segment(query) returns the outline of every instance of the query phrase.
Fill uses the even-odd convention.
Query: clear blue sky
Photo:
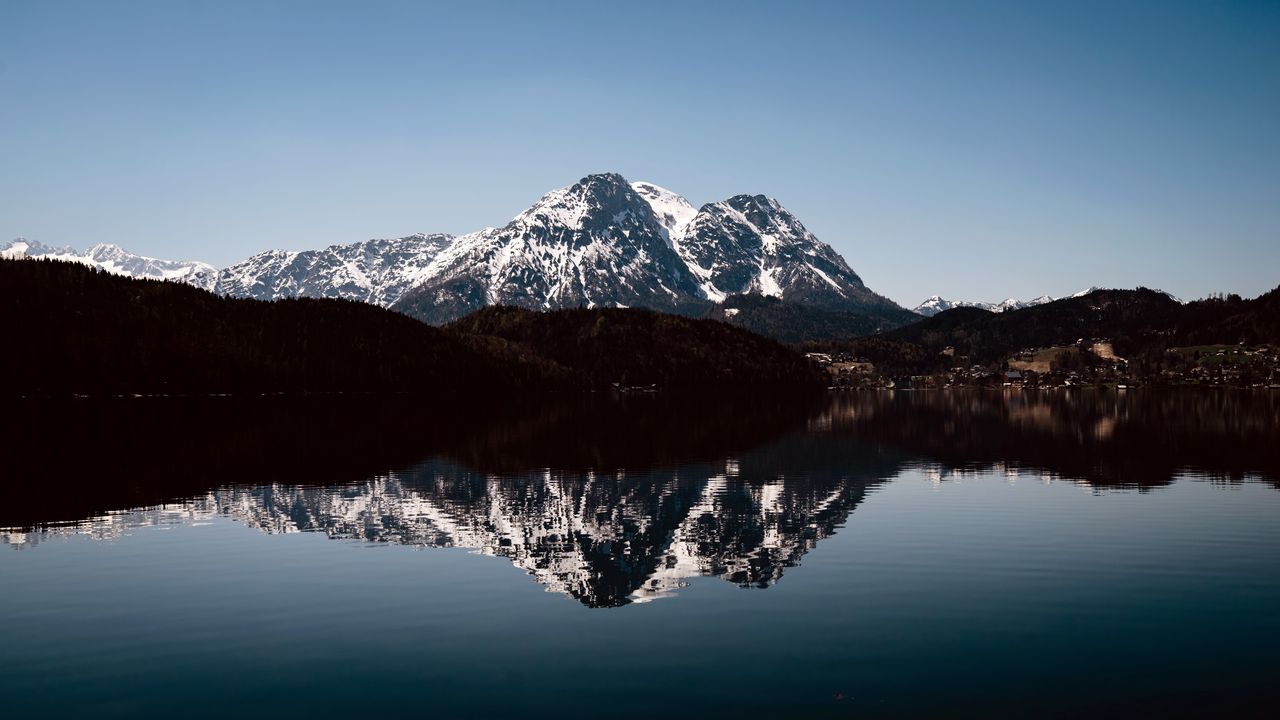
[[[1175,2],[577,3],[564,2],[86,2],[0,0],[0,235],[82,247],[108,241],[145,254],[228,264],[267,248],[300,249],[422,231],[465,232],[505,222],[548,190],[593,172],[615,171],[672,188],[697,204],[744,192],[774,195],[843,255],[871,287],[910,307],[931,293],[976,300],[1067,293],[1089,285],[1160,287],[1189,298],[1223,290],[1253,295],[1280,284],[1280,3]]]

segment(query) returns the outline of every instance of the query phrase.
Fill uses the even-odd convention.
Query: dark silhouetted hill
[[[919,315],[887,302],[881,305],[844,303],[810,304],[757,295],[744,294],[728,296],[722,304],[710,306],[706,315],[788,344],[797,344],[814,341],[845,341],[906,325],[919,319]]]
[[[718,321],[694,319],[639,309],[575,309],[543,312],[501,306],[485,308],[445,327],[461,334],[497,337],[527,347],[532,352],[570,369],[583,382],[598,389],[616,382],[631,386],[706,387],[733,385],[767,386],[809,384],[820,387],[825,384],[824,376],[799,353],[774,341]]]
[[[0,375],[6,379],[6,389],[21,394],[151,394],[155,393],[436,391],[481,383],[509,387],[537,384],[566,385],[566,370],[493,338],[458,338],[398,314],[355,301],[301,299],[273,302],[226,298],[182,284],[125,278],[71,263],[34,260],[0,261],[0,303],[8,352],[0,356]]]
[[[1218,343],[1249,344],[1280,343],[1280,287],[1250,301],[1234,295],[1181,304],[1160,291],[1141,288],[1134,290],[1100,290],[1081,297],[1068,298],[1033,307],[998,314],[975,308],[956,308],[891,331],[843,343],[817,343],[812,348],[854,352],[874,362],[882,372],[909,374],[934,372],[950,366],[958,357],[979,365],[997,363],[1022,349],[1074,344],[1081,339],[1109,339],[1118,355],[1129,358],[1155,357],[1170,348]],[[942,355],[945,348],[953,348],[953,355]]]
[[[270,302],[227,298],[183,284],[125,278],[72,263],[38,260],[0,260],[0,301],[7,351],[0,358],[5,395],[59,395],[370,392],[491,392],[603,388],[615,382],[668,386],[814,383],[815,372],[800,354],[747,332],[712,321],[698,321],[642,311],[559,311],[547,314],[494,310],[460,322],[458,328],[446,331],[370,304],[330,299],[293,299]]]

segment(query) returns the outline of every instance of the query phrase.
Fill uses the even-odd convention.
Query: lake
[[[0,712],[5,717],[605,717],[1275,717],[1280,687],[1280,392],[1172,390],[904,391],[788,397],[595,396],[438,407],[421,398],[146,399],[14,403],[0,423],[8,442],[1,513]]]

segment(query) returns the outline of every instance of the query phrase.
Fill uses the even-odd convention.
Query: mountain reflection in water
[[[768,587],[823,539],[838,531],[869,493],[907,468],[924,466],[940,481],[956,473],[995,469],[1109,488],[1158,489],[1190,471],[1216,482],[1262,481],[1280,488],[1280,400],[1275,393],[1170,391],[1120,393],[1086,391],[1040,393],[947,391],[849,394],[811,398],[727,398],[613,397],[496,408],[440,409],[412,400],[137,400],[108,403],[32,404],[22,414],[29,428],[55,417],[65,432],[34,435],[13,466],[0,524],[11,547],[33,548],[51,535],[82,534],[109,539],[142,525],[195,522],[222,515],[269,533],[322,532],[331,538],[432,547],[460,547],[507,558],[551,591],[564,593],[591,607],[611,607],[668,596],[694,576],[715,576],[742,586]]]

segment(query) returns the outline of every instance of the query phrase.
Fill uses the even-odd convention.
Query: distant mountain
[[[218,282],[218,270],[213,266],[203,262],[161,260],[130,253],[115,245],[99,244],[93,246],[83,253],[71,247],[51,247],[21,237],[0,248],[0,258],[13,259],[25,257],[51,259],[77,263],[99,268],[117,275],[158,280],[174,280],[207,290],[214,290]]]
[[[294,252],[278,250],[266,251],[221,271],[218,277],[217,291],[230,296],[269,300],[292,297],[337,298],[356,300],[386,307],[398,301],[404,293],[423,279],[430,264],[455,238],[446,234],[417,234],[395,239],[375,239],[344,245],[333,245],[321,250]]]
[[[647,182],[630,182],[616,173],[588,175],[572,185],[552,191],[507,224],[456,237],[441,234],[379,240],[301,252],[267,251],[221,272],[216,290],[232,296],[271,299],[290,297],[338,297],[374,303],[440,325],[490,305],[509,305],[540,310],[581,307],[640,307],[700,316],[732,294],[748,294],[850,312],[867,311],[894,327],[909,319],[895,303],[870,291],[839,254],[819,240],[775,200],[759,195],[740,195],[696,209],[676,193]]]
[[[728,296],[771,297],[805,309],[786,308],[784,316],[813,316],[800,327],[832,327],[832,317],[847,317],[858,330],[897,327],[914,317],[886,298],[872,292],[834,249],[819,240],[776,200],[760,195],[740,195],[696,209],[680,195],[648,182],[630,182],[614,172],[589,176],[549,193],[505,225],[463,235],[421,234],[300,251],[268,250],[220,271],[206,264],[164,261],[133,255],[113,246],[99,245],[83,255],[70,248],[49,248],[19,239],[1,251],[7,257],[36,256],[76,261],[134,277],[177,280],[232,297],[271,300],[306,297],[356,300],[393,309],[439,326],[487,306],[508,305],[538,310],[571,308],[640,307],[758,327],[777,327],[779,305],[762,305],[719,311]],[[767,318],[740,311],[769,309]]]
[[[1009,298],[997,303],[977,301],[949,300],[936,295],[930,297],[912,309],[912,312],[925,317],[929,317],[948,310],[961,307],[974,307],[996,313],[1032,307],[1054,301],[1053,296],[1045,295],[1029,300],[1020,300],[1013,298]]]
[[[996,313],[1023,309],[1049,303],[1059,299],[1049,295],[1044,295],[1028,300],[1019,300],[1015,298],[1009,298],[997,303],[977,301],[951,301],[935,295],[928,298],[911,311],[926,318],[948,310],[961,307],[974,307]],[[1084,290],[1074,293],[1068,297],[1076,298],[1085,296],[1103,289],[1097,286],[1092,286]],[[1180,303],[1185,303],[1181,299],[1164,291],[1157,291]]]

